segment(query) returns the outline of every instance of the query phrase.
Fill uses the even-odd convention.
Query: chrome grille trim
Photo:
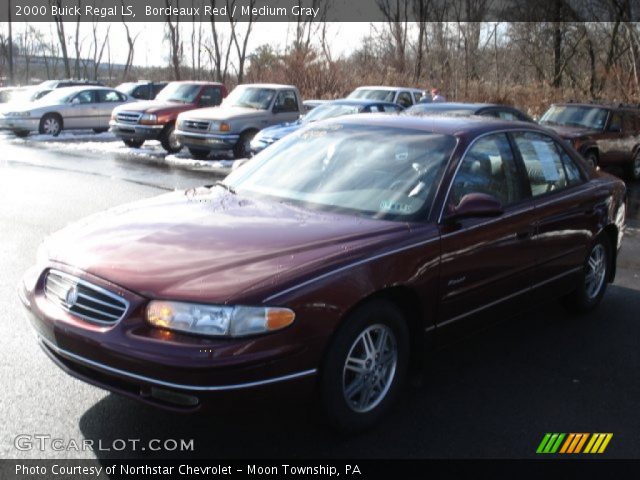
[[[141,112],[122,111],[116,114],[116,118],[118,122],[132,124],[137,124],[142,114]]]
[[[210,121],[184,120],[181,123],[181,127],[188,130],[201,131],[206,131],[209,129]]]
[[[65,311],[75,316],[93,323],[104,325],[113,325],[124,317],[129,307],[129,302],[122,297],[101,287],[72,275],[53,269],[46,274],[44,286],[45,297],[50,301]],[[75,288],[76,300],[70,305],[67,298],[70,291]]]

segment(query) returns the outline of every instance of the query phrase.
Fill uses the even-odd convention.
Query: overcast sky
[[[165,24],[160,22],[151,22],[147,23],[129,23],[133,35],[138,34],[135,51],[134,64],[144,66],[166,65],[168,61],[168,44],[161,41],[165,33]],[[360,45],[361,39],[370,33],[372,27],[370,23],[361,22],[351,23],[327,23],[332,53],[336,56],[350,53]],[[249,43],[249,51],[254,50],[258,45],[269,44],[276,49],[282,50],[291,40],[295,27],[295,23],[258,22],[254,24]],[[112,23],[109,33],[112,59],[113,63],[125,63],[128,51],[124,29],[122,23]],[[92,41],[91,22],[81,23],[81,33],[80,37],[85,39],[84,49],[85,55]],[[31,23],[44,33],[47,37],[55,35],[55,23]],[[182,23],[184,41],[188,44],[191,34],[191,23]],[[14,22],[13,27],[15,36],[25,31],[26,24],[19,22]],[[69,23],[64,25],[68,36],[75,32],[75,23]],[[98,25],[100,35],[104,36],[109,24],[103,23]],[[203,31],[210,36],[210,24],[204,23]],[[70,57],[74,55],[72,46],[69,50]]]

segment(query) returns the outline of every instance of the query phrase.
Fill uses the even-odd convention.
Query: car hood
[[[300,121],[282,124],[281,124],[266,128],[260,131],[257,135],[257,137],[262,138],[271,138],[276,140],[280,139],[285,136],[298,130],[302,125]]]
[[[147,297],[218,303],[233,301],[254,294],[262,288],[265,294],[278,289],[281,282],[290,282],[313,274],[317,270],[350,260],[369,245],[397,241],[397,235],[407,231],[408,224],[313,211],[277,202],[266,201],[233,194],[218,186],[162,195],[151,199],[121,206],[87,218],[60,231],[49,238],[43,248],[49,260],[77,268]]]
[[[118,110],[122,110],[146,113],[159,115],[169,113],[178,113],[195,108],[193,104],[188,104],[176,102],[169,102],[152,100],[150,101],[135,101],[118,108]]]
[[[199,120],[197,119],[210,120],[219,120],[236,119],[246,117],[255,117],[269,114],[269,111],[242,107],[232,107],[218,106],[194,110],[183,116],[185,118]]]
[[[551,129],[556,133],[563,138],[568,139],[573,139],[587,136],[592,135],[598,133],[598,130],[588,128],[584,127],[566,126],[562,125],[543,125],[547,128]]]

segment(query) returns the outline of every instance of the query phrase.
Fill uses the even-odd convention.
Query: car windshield
[[[67,88],[60,88],[47,93],[43,96],[33,100],[38,103],[57,104],[62,104],[67,102],[73,96],[81,92],[74,89],[70,93]]]
[[[585,106],[575,106],[555,105],[550,107],[539,122],[544,125],[561,125],[582,127],[599,130],[603,129],[606,122],[608,111],[602,108]]]
[[[393,102],[395,94],[395,91],[391,90],[381,89],[357,89],[349,95],[348,98],[364,99],[375,100],[380,101]]]
[[[223,182],[232,190],[249,196],[256,194],[321,210],[349,212],[379,218],[404,219],[430,206],[443,171],[456,145],[456,138],[452,136],[392,127],[331,123],[308,127],[287,137],[260,153],[244,166],[230,174]]]
[[[356,105],[340,104],[327,104],[325,105],[321,105],[315,108],[306,115],[303,118],[302,122],[306,124],[312,122],[335,117],[359,113],[360,107]]]
[[[224,101],[223,105],[227,107],[239,107],[252,108],[260,110],[268,110],[276,91],[274,89],[266,88],[254,87],[238,86],[232,91]]]
[[[200,90],[200,85],[196,84],[180,83],[170,83],[156,96],[156,100],[160,101],[171,102],[190,103],[194,103]]]

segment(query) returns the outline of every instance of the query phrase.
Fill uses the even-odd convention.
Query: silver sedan
[[[96,132],[108,131],[111,111],[117,106],[134,100],[125,94],[111,88],[95,86],[81,86],[56,89],[41,99],[30,103],[7,105],[0,113],[0,128],[10,130],[18,136],[26,136],[31,132],[56,136],[64,129],[92,129]]]

